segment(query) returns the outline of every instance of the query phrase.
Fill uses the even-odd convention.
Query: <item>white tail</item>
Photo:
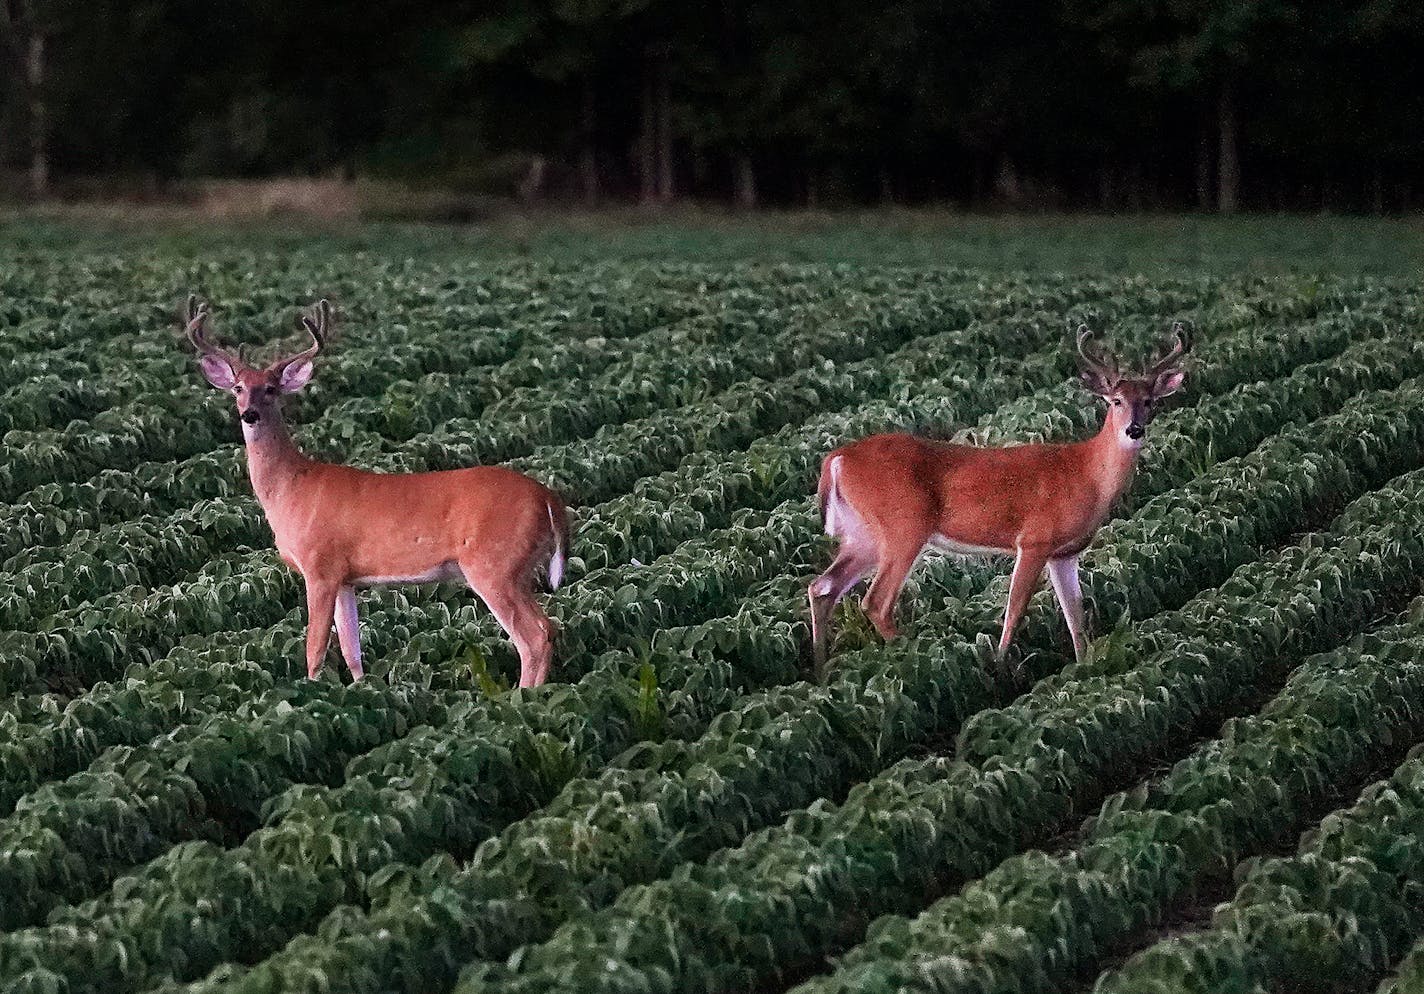
[[[565,539],[567,531],[567,513],[560,504],[557,511],[555,501],[547,501],[546,505],[553,538],[553,547],[547,571],[549,590],[557,590],[562,582],[567,560],[567,550],[565,546]]]

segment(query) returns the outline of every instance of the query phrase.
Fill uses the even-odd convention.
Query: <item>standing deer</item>
[[[813,656],[818,674],[824,671],[834,606],[872,571],[876,575],[862,603],[866,614],[885,640],[896,636],[893,611],[907,575],[927,548],[960,554],[1008,554],[1016,557],[998,652],[1001,661],[1045,565],[1068,626],[1077,659],[1083,659],[1087,646],[1077,562],[1131,479],[1148,425],[1160,400],[1179,390],[1186,376],[1179,360],[1191,349],[1190,336],[1178,322],[1171,349],[1137,376],[1123,376],[1110,352],[1090,350],[1091,332],[1083,325],[1078,335],[1082,385],[1109,403],[1102,429],[1089,440],[1063,444],[1032,444],[988,448],[940,442],[905,434],[879,434],[834,450],[823,461],[818,489],[825,530],[841,541],[832,566],[809,586]]]
[[[210,384],[235,395],[246,445],[250,480],[271,528],[280,557],[304,577],[308,612],[306,651],[308,677],[318,676],[335,622],[342,654],[355,680],[363,678],[355,587],[430,582],[461,577],[483,600],[517,648],[521,662],[521,688],[543,684],[551,662],[554,626],[532,595],[535,572],[546,565],[549,587],[558,588],[566,562],[570,530],[565,505],[555,493],[528,477],[498,466],[409,474],[381,474],[309,459],[293,444],[282,415],[281,396],[301,390],[314,375],[313,361],[325,342],[330,319],[330,305],[323,299],[302,322],[312,341],[311,347],[258,370],[206,338],[209,308],[190,295],[186,331],[199,354],[201,371]]]

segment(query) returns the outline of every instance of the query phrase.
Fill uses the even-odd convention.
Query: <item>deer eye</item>
[[[1121,406],[1122,402],[1121,398],[1113,398],[1112,402],[1114,406]]]

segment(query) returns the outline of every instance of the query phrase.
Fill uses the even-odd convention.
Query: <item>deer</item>
[[[875,574],[861,605],[883,640],[895,639],[894,608],[909,574],[925,552],[1015,557],[996,658],[1003,667],[1015,629],[1046,567],[1078,660],[1088,652],[1078,560],[1130,484],[1149,424],[1163,399],[1180,390],[1186,377],[1182,362],[1193,342],[1181,322],[1173,325],[1171,347],[1135,375],[1123,375],[1112,352],[1092,345],[1093,334],[1084,324],[1077,333],[1081,385],[1108,405],[1101,429],[1090,439],[1066,443],[981,447],[940,441],[904,433],[879,434],[836,448],[823,459],[817,494],[825,531],[839,542],[831,566],[809,585],[813,664],[819,676],[825,675],[834,606],[868,576]]]
[[[363,679],[356,589],[376,586],[463,580],[485,604],[516,647],[520,660],[520,688],[539,686],[548,678],[556,628],[534,597],[535,574],[544,569],[550,590],[560,586],[569,550],[569,517],[560,496],[531,478],[504,467],[487,466],[404,474],[379,473],[309,458],[294,444],[284,419],[281,399],[303,389],[314,376],[314,361],[328,339],[332,307],[324,298],[300,318],[311,346],[257,369],[208,338],[209,307],[189,296],[185,331],[197,352],[201,372],[209,384],[234,396],[244,439],[250,483],[268,521],[280,558],[304,578],[308,618],[305,647],[308,678],[318,678],[335,624],[340,650],[354,681]]]

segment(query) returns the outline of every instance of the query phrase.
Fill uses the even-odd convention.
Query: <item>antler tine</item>
[[[1088,347],[1089,340],[1096,337],[1086,323],[1079,325],[1077,340],[1078,350],[1084,361],[1092,368],[1112,379],[1117,378],[1117,365],[1115,356],[1104,348],[1098,345],[1096,355],[1089,352]]]
[[[1177,364],[1179,360],[1191,350],[1192,344],[1192,339],[1186,325],[1180,321],[1175,321],[1172,330],[1174,342],[1169,352],[1151,364],[1148,375],[1157,375]]]
[[[308,348],[274,364],[284,366],[300,361],[313,359],[326,344],[331,310],[329,302],[323,297],[313,308],[314,314],[301,316],[301,323],[312,339],[312,343]]]
[[[227,351],[208,340],[206,336],[206,325],[211,313],[207,302],[200,302],[195,294],[189,294],[187,305],[188,319],[186,329],[187,335],[200,354],[215,354],[231,360],[231,356]]]

